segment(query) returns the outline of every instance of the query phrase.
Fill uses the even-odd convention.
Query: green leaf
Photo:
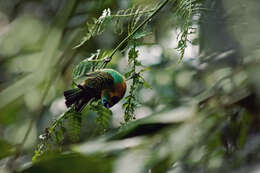
[[[152,70],[151,69],[150,67],[146,67],[142,69],[141,68],[140,73],[142,73],[148,71]]]
[[[141,62],[136,60],[135,62],[135,66],[142,66]]]
[[[90,70],[91,66],[91,62],[85,60],[81,62],[73,69],[73,79],[76,80],[83,76]]]
[[[87,25],[87,30],[84,37],[83,37],[78,45],[74,46],[74,49],[78,48],[85,44],[90,38],[96,35],[96,29],[98,26],[98,20],[95,18],[93,18],[93,23],[89,23],[89,22],[85,25]]]
[[[59,127],[60,128],[57,128],[54,132],[54,138],[56,143],[60,145],[61,145],[64,139],[64,128],[61,124]]]
[[[148,35],[151,35],[152,33],[153,32],[149,32],[147,31],[144,30],[137,32],[133,35],[133,39],[139,39],[144,37]]]
[[[68,133],[70,138],[72,142],[78,142],[79,140],[80,129],[81,129],[82,118],[80,113],[78,113],[74,112],[76,113],[71,113],[68,117]]]
[[[0,160],[6,157],[14,154],[16,150],[16,148],[7,142],[1,139],[0,140],[0,150],[1,148],[0,156]]]
[[[152,88],[149,83],[148,83],[145,81],[143,81],[143,86],[148,89],[152,89]]]
[[[76,49],[80,47],[86,43],[91,37],[91,34],[88,34],[86,35],[82,38],[80,43],[77,45],[72,48],[75,49]]]
[[[95,109],[96,109],[97,113],[97,118],[96,116],[95,122],[98,126],[98,129],[101,134],[102,134],[108,129],[110,125],[110,121],[112,116],[112,112],[111,110],[106,108],[100,103]]]
[[[138,56],[138,50],[134,49],[136,48],[134,47],[130,49],[128,55],[129,60],[127,61],[131,62],[135,60]]]
[[[126,77],[124,78],[128,79],[130,76],[131,78],[131,76],[133,72],[133,70],[131,70],[123,75]]]
[[[0,160],[6,157],[14,154],[16,150],[16,148],[7,142],[1,139],[0,140]]]
[[[55,173],[59,172],[64,173],[73,173],[71,172],[80,173],[112,173],[113,159],[108,157],[105,157],[102,155],[85,156],[74,152],[73,153],[69,152],[71,153],[54,153],[46,154],[42,159],[31,165],[30,165],[23,170],[18,172],[25,173],[42,173],[51,172]]]

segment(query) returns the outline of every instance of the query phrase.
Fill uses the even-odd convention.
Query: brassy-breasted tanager
[[[122,99],[125,93],[126,89],[126,84],[124,76],[122,75],[118,72],[112,69],[103,69],[94,72],[86,73],[85,76],[86,77],[82,82],[81,84],[77,85],[77,88],[72,89],[65,91],[64,92],[65,99],[65,103],[67,107],[71,107],[73,104],[75,107],[76,112],[80,112],[84,107],[92,98],[97,99],[101,99],[102,104],[107,108],[109,108],[118,103],[120,99]]]

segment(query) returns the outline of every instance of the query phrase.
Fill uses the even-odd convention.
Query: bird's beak
[[[107,102],[103,105],[107,108],[109,108],[110,107],[108,103]]]

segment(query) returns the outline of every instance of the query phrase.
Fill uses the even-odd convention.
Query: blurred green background
[[[141,75],[152,88],[139,87],[135,94],[138,104],[135,113],[136,120],[121,126],[124,119],[123,100],[111,109],[113,115],[105,132],[100,133],[96,120],[97,114],[88,110],[83,113],[79,137],[76,141],[70,139],[70,125],[68,121],[65,138],[61,144],[50,144],[55,146],[54,150],[35,163],[30,162],[40,141],[39,137],[50,124],[67,110],[64,102],[63,91],[70,88],[72,84],[72,72],[75,66],[98,50],[111,52],[128,34],[115,32],[115,23],[109,21],[103,33],[92,38],[79,48],[75,49],[87,32],[87,23],[100,16],[104,10],[109,8],[114,15],[120,10],[136,7],[152,9],[161,1],[157,0],[10,0],[0,0],[0,66],[1,70],[0,81],[0,172],[58,172],[65,173],[70,172],[163,173],[218,172],[255,173],[260,171],[259,163],[260,157],[260,104],[260,67],[260,36],[260,2],[256,0],[245,1],[241,0],[170,0],[143,29],[147,34],[139,40],[137,47],[139,52],[138,60],[149,69]],[[108,67],[119,70],[123,75],[129,70],[127,50],[121,49],[114,56]],[[185,50],[182,61],[178,63],[182,52],[176,48],[180,46],[181,35],[188,26]],[[122,27],[127,30],[128,17]],[[132,83],[129,79],[127,95]],[[192,9],[194,4],[200,7]],[[189,16],[182,15],[190,12]]]

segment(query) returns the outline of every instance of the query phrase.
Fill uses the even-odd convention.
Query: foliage
[[[260,149],[259,124],[259,59],[258,34],[260,26],[257,22],[259,18],[253,11],[259,11],[259,2],[255,0],[248,2],[241,0],[235,3],[231,0],[208,0],[120,1],[101,0],[83,1],[39,1],[35,2],[18,0],[14,2],[7,2],[0,5],[1,20],[6,20],[0,30],[0,62],[2,72],[0,80],[0,138],[0,172],[118,172],[122,173],[135,172],[155,172],[257,172],[259,168]],[[107,67],[116,69],[126,76],[128,90],[125,97],[111,109],[104,108],[99,100],[91,100],[80,113],[75,112],[74,107],[65,108],[62,92],[80,83],[85,73]],[[25,12],[30,9],[28,15],[20,14],[20,9]],[[174,64],[178,59],[182,64]],[[32,7],[38,7],[35,13]],[[201,49],[196,53],[195,49]]]
[[[15,154],[15,148],[10,144],[3,140],[0,140],[0,147],[3,151],[0,156],[0,159],[4,158],[13,154],[14,152]]]
[[[202,11],[202,2],[204,1],[198,0],[179,0],[176,2],[176,6],[175,8],[177,16],[181,18],[180,20],[183,21],[180,25],[180,32],[178,36],[179,41],[178,42],[177,50],[181,51],[180,52],[180,55],[179,62],[182,60],[185,52],[185,48],[187,47],[187,43],[192,43],[189,39],[189,35],[192,34],[196,33],[198,29],[196,24],[198,23],[198,20]]]
[[[95,120],[96,125],[97,123],[97,128],[99,132],[99,133],[104,134],[108,129],[109,131],[110,122],[112,114],[112,111],[108,109],[107,109],[103,106],[101,105],[100,101],[98,102],[91,102],[89,109],[97,112],[97,116]]]
[[[138,105],[138,103],[137,99],[135,95],[137,95],[135,93],[138,88],[138,87],[142,87],[143,85],[148,88],[150,88],[149,84],[147,83],[141,75],[141,73],[145,71],[145,68],[141,69],[138,73],[136,70],[137,65],[138,66],[142,66],[140,62],[140,61],[137,60],[138,56],[138,50],[136,50],[136,46],[135,45],[129,50],[128,57],[128,64],[131,65],[132,63],[132,67],[130,71],[125,74],[125,77],[128,78],[132,79],[132,84],[130,87],[129,95],[125,97],[125,103],[123,104],[123,108],[125,108],[125,113],[124,118],[125,122],[128,122],[133,120],[134,119],[135,119],[134,111]]]
[[[79,137],[81,125],[82,119],[81,114],[77,113],[73,114],[71,114],[68,118],[68,128],[67,130],[69,134],[69,136],[72,142],[76,142],[79,141]]]
[[[63,119],[69,119],[67,131],[72,141],[76,142],[79,139],[78,136],[80,129],[81,115],[71,109],[66,113],[65,113],[57,120],[54,123],[51,127],[51,131],[47,130],[44,135],[46,138],[38,148],[35,153],[34,160],[35,160],[45,152],[49,150],[48,146],[49,144],[45,141],[51,140],[50,135],[54,135],[57,144],[61,144],[64,139],[64,126],[60,125],[63,123]],[[136,72],[136,66],[140,66],[141,64],[137,59],[138,55],[135,47],[129,50],[129,65],[133,63],[132,68],[127,74],[132,76],[133,82],[130,91],[130,95],[126,97],[126,103],[123,105],[125,109],[125,121],[127,122],[134,119],[134,110],[137,105],[137,101],[134,95],[136,90],[139,85],[143,85],[145,83],[147,87],[148,85],[140,73],[144,71]],[[100,68],[102,68],[105,62],[105,66],[108,62],[106,57],[107,53],[97,50],[97,52],[91,55],[91,57],[86,59],[81,62],[74,68],[73,73],[73,78],[75,81],[81,78],[86,73],[90,70],[94,71]],[[101,102],[91,101],[87,107],[90,110],[96,111],[97,113],[96,123],[101,134],[108,130],[110,117],[112,113],[111,111],[104,108],[100,103]],[[128,26],[128,32],[129,36],[134,36],[135,31],[134,31],[137,26],[138,22],[141,18],[147,11],[143,11],[138,8],[132,8],[131,10],[119,11],[116,16],[117,18],[122,17],[131,17]],[[74,48],[76,48],[82,45],[92,37],[96,35],[101,34],[104,30],[102,28],[108,17],[110,18],[110,9],[108,9],[103,11],[102,16],[101,15],[97,21],[96,19],[93,25],[88,25],[89,30],[88,30],[87,34],[79,45]],[[135,38],[142,38],[143,36],[139,34],[139,36],[135,36]],[[117,19],[117,24],[121,23]],[[113,54],[109,56],[112,58]],[[73,84],[77,84],[74,81]],[[140,25],[141,27],[144,23]],[[149,12],[154,10],[150,10]],[[72,114],[70,113],[72,110]],[[44,150],[41,149],[44,148]]]
[[[114,21],[115,26],[114,28],[116,33],[121,34],[124,32],[124,19],[127,18],[128,23],[127,27],[127,31],[129,35],[137,26],[142,18],[147,17],[151,12],[155,11],[156,8],[148,11],[147,7],[134,7],[127,9],[123,10],[119,10],[115,15],[111,15],[111,11],[108,7],[108,9],[104,9],[101,16],[97,19],[93,19],[93,23],[87,23],[87,30],[86,34],[81,41],[75,48],[77,48],[81,46],[87,42],[90,38],[101,34],[104,32],[105,28],[109,22]]]

